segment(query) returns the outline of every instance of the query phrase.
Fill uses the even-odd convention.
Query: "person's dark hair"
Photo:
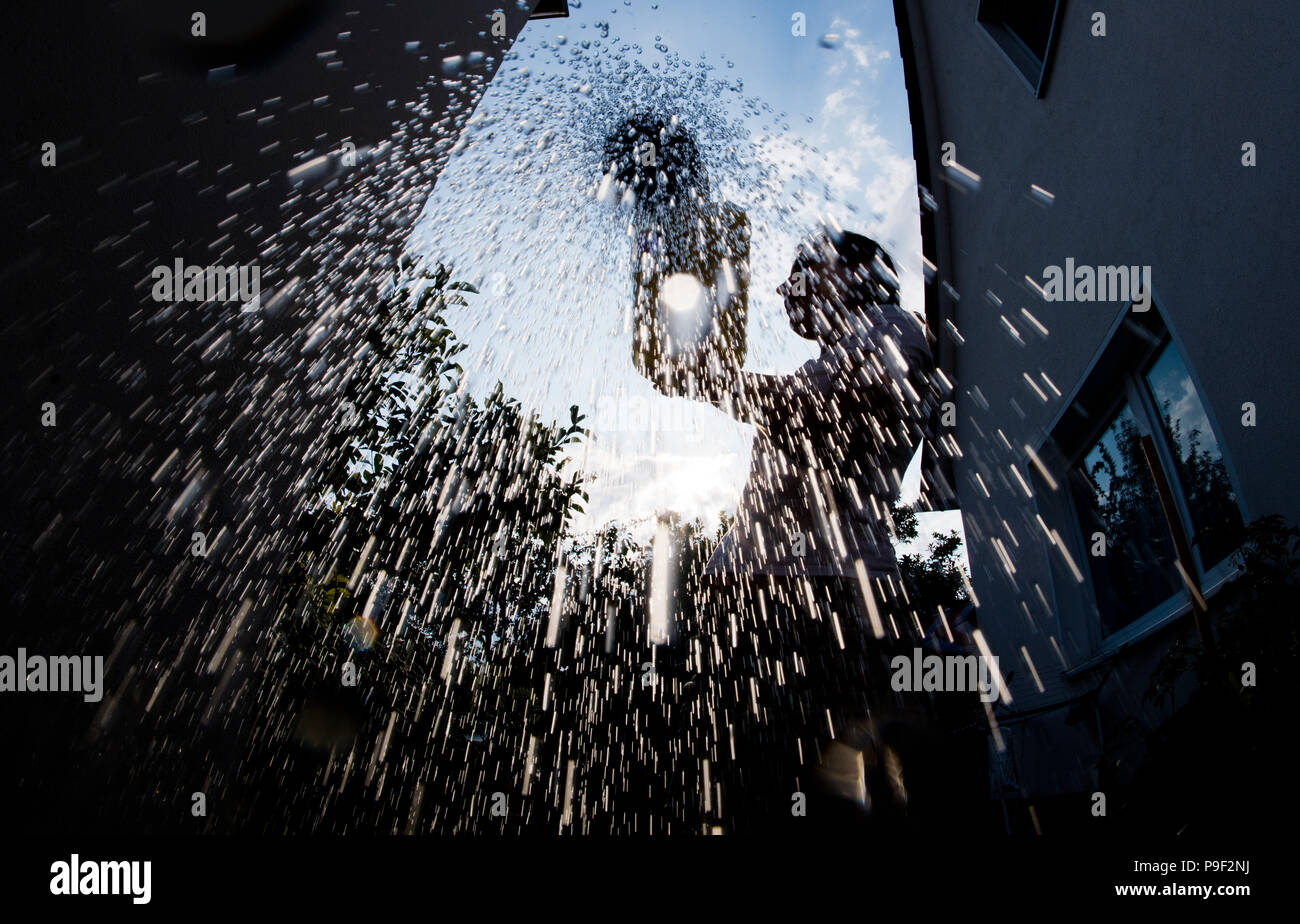
[[[792,327],[802,338],[820,341],[853,313],[871,314],[882,305],[899,303],[899,280],[892,260],[884,249],[872,239],[853,232],[822,229],[800,243],[790,276],[801,273],[804,278],[806,295],[800,296],[784,290]]]
[[[708,180],[699,151],[689,131],[674,119],[668,119],[649,113],[638,113],[621,122],[607,135],[604,151],[604,164],[607,171],[612,171],[617,181],[632,188],[639,207],[667,203],[672,197],[681,201],[693,187],[702,196],[708,196]],[[647,142],[653,145],[654,163],[644,163],[641,155]]]
[[[825,275],[842,290],[839,294],[848,302],[858,305],[899,304],[899,278],[891,257],[876,241],[855,232],[824,230],[801,244],[795,265],[819,275]]]

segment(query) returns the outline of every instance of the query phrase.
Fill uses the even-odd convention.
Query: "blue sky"
[[[428,202],[410,249],[454,265],[458,275],[484,288],[472,305],[447,318],[470,348],[465,357],[471,391],[482,395],[497,381],[546,419],[566,418],[569,404],[581,406],[592,434],[574,458],[589,475],[588,527],[610,519],[639,520],[669,509],[689,518],[733,508],[748,472],[751,430],[712,408],[657,395],[631,366],[627,214],[594,200],[599,178],[593,120],[627,102],[632,84],[650,105],[675,105],[705,146],[724,151],[725,163],[709,163],[715,192],[749,212],[752,231],[748,370],[789,373],[814,355],[813,345],[790,332],[775,286],[785,278],[797,242],[822,219],[876,237],[893,252],[903,279],[903,306],[921,311],[920,237],[907,101],[890,2],[766,4],[734,0],[638,2],[570,0],[571,18],[529,22],[488,88]],[[795,12],[804,13],[807,35],[792,35]],[[710,133],[710,117],[741,129]]]

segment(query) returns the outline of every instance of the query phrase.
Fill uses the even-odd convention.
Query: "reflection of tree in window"
[[[1104,636],[1136,620],[1176,592],[1173,543],[1164,517],[1157,490],[1141,446],[1141,435],[1130,408],[1126,403],[1099,439],[1070,474],[1086,547],[1091,554],[1094,534],[1099,531],[1106,535],[1106,556],[1088,555]]]
[[[1202,569],[1208,569],[1229,555],[1239,542],[1243,523],[1235,494],[1230,482],[1219,445],[1210,425],[1204,405],[1196,391],[1187,368],[1171,343],[1151,367],[1145,378],[1160,410],[1160,418],[1176,464],[1178,477],[1191,515],[1195,545],[1200,554]]]

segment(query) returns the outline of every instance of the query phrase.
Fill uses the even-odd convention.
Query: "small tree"
[[[282,581],[281,643],[262,650],[256,668],[265,681],[256,740],[263,753],[246,765],[283,768],[279,783],[289,791],[312,791],[329,773],[330,762],[302,751],[301,745],[337,750],[365,771],[351,774],[330,795],[331,814],[309,813],[323,827],[389,829],[407,824],[408,804],[379,794],[425,792],[421,818],[436,816],[442,831],[475,824],[463,788],[441,785],[453,772],[484,780],[501,779],[509,762],[522,752],[537,714],[545,663],[536,654],[539,627],[546,617],[567,525],[585,498],[580,473],[569,471],[567,450],[584,433],[577,407],[571,408],[568,423],[547,424],[505,394],[500,385],[481,402],[468,397],[456,357],[465,349],[443,318],[445,307],[465,305],[472,286],[452,281],[450,268],[423,269],[408,259],[401,262],[372,312],[368,349],[340,389],[340,412],[326,434],[313,503],[301,514],[302,529]],[[286,825],[295,817],[287,804],[272,808]],[[487,739],[494,747],[465,750]],[[401,779],[385,788],[389,774]]]
[[[913,609],[923,617],[935,615],[939,607],[949,614],[957,613],[970,602],[966,589],[966,582],[960,558],[962,539],[958,532],[950,531],[933,536],[924,554],[908,553],[899,558],[900,572]],[[916,510],[909,506],[895,506],[891,511],[896,541],[907,542],[915,540],[919,531]]]

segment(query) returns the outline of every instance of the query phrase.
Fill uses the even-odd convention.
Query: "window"
[[[1243,525],[1240,510],[1225,466],[1223,454],[1209,421],[1208,415],[1185,363],[1171,343],[1163,349],[1144,377],[1155,403],[1163,437],[1172,456],[1191,516],[1194,549],[1198,554],[1203,572],[1226,557],[1235,549]]]
[[[1041,95],[1045,87],[1045,79],[1062,4],[1061,0],[980,0],[977,15],[977,20],[1027,82],[1036,97]]]
[[[1216,584],[1231,568],[1228,559],[1240,540],[1244,522],[1222,448],[1188,366],[1155,309],[1140,313],[1128,310],[1082,386],[1053,429],[1046,451],[1064,477],[1063,499],[1070,509],[1054,511],[1053,520],[1072,521],[1079,540],[1071,545],[1086,559],[1102,642],[1150,617],[1174,612],[1188,597],[1180,565],[1202,589]]]
[[[539,0],[530,15],[529,19],[540,19],[564,17],[569,17],[568,0]]]
[[[1144,457],[1140,428],[1127,401],[1102,434],[1070,472],[1071,487],[1088,556],[1104,636],[1144,615],[1178,590],[1173,538],[1166,523],[1153,475]],[[1094,552],[1105,542],[1105,555]]]

